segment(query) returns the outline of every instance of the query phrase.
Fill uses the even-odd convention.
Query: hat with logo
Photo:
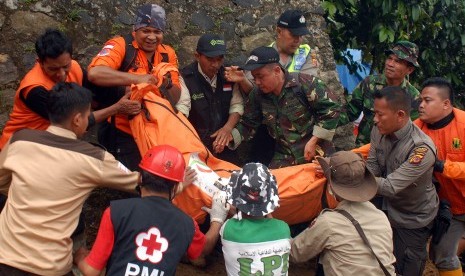
[[[300,36],[310,34],[309,30],[307,28],[306,24],[306,20],[302,12],[298,10],[287,10],[281,14],[278,20],[277,25],[279,27],[285,28],[289,30],[293,35]]]
[[[265,165],[258,163],[246,163],[240,171],[234,172],[231,176],[226,192],[228,196],[228,202],[242,212],[248,215],[257,217],[264,216],[274,211],[279,205],[279,200],[276,179]]]
[[[251,71],[264,66],[268,64],[278,63],[279,65],[279,55],[277,51],[272,47],[265,46],[261,46],[253,50],[250,55],[246,61],[244,66],[242,66],[243,69]]]
[[[154,4],[147,4],[142,6],[141,6],[136,10],[136,14],[134,26],[135,31],[143,27],[152,27],[160,30],[164,32],[166,28],[166,17],[165,10],[161,6]]]
[[[399,42],[395,43],[393,47],[385,52],[387,56],[388,55],[392,53],[396,55],[397,57],[410,63],[415,67],[419,67],[418,61],[417,61],[419,53],[419,49],[417,45],[416,44],[409,41],[397,41]]]
[[[316,157],[321,166],[329,184],[330,184],[334,193],[345,200],[357,202],[364,202],[374,198],[378,188],[374,175],[366,168],[365,162],[360,155],[350,151],[340,151],[327,158],[320,157]]]
[[[222,36],[215,34],[204,34],[199,38],[196,51],[199,53],[204,55],[208,57],[214,57],[221,56],[226,54],[226,44],[224,39]]]

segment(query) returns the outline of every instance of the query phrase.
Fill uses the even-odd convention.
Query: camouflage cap
[[[258,217],[264,216],[274,211],[279,205],[279,199],[276,180],[267,167],[260,163],[247,163],[241,170],[232,174],[227,188],[228,202],[242,212],[248,215]]]
[[[141,6],[137,9],[136,14],[134,26],[135,31],[143,27],[152,27],[160,30],[164,32],[166,27],[166,17],[165,10],[161,6],[154,4],[148,4]]]
[[[401,59],[406,61],[410,63],[415,67],[419,67],[418,61],[417,61],[419,53],[419,49],[417,45],[416,44],[409,41],[397,41],[392,48],[386,51],[386,55],[393,53],[398,57]]]

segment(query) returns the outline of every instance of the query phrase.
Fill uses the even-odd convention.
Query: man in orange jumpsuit
[[[174,49],[163,43],[164,33],[166,29],[166,16],[163,8],[155,4],[146,4],[137,9],[132,33],[124,37],[116,37],[108,40],[89,66],[89,79],[92,83],[104,87],[121,87],[121,93],[132,84],[146,83],[159,84],[163,81],[158,79],[152,74],[155,66],[162,62],[166,62],[178,67],[178,61]],[[131,170],[137,170],[141,157],[129,126],[129,117],[125,115],[116,115],[110,120],[111,124],[105,125],[106,132],[101,128],[99,135],[99,141],[120,161]],[[178,73],[172,72],[170,81],[165,81],[162,91],[166,91],[165,97],[171,102],[173,106],[177,103],[180,97],[181,90]],[[131,52],[130,62],[126,62],[127,56]]]
[[[450,209],[453,216],[448,230],[440,240],[438,244],[432,243],[430,252],[431,258],[437,267],[441,276],[461,276],[462,272],[460,262],[456,254],[459,241],[465,232],[465,148],[463,144],[465,140],[465,112],[453,107],[453,92],[451,84],[446,79],[440,78],[430,78],[423,83],[423,87],[421,93],[421,103],[419,107],[419,119],[414,122],[432,139],[437,147],[437,158],[434,168],[434,174],[440,185],[438,192],[440,200],[447,200],[450,204]]]

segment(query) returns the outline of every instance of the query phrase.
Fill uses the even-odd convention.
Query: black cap
[[[281,14],[278,20],[277,25],[279,27],[285,28],[287,29],[294,35],[300,36],[310,34],[309,30],[307,29],[306,22],[305,18],[302,11],[297,10],[287,10]]]
[[[226,44],[224,39],[222,36],[214,34],[204,34],[199,38],[196,51],[208,57],[214,57],[221,56],[226,54]]]
[[[262,46],[253,50],[242,68],[246,70],[252,71],[253,70],[264,66],[268,64],[277,63],[279,64],[279,56],[278,52],[272,47]]]

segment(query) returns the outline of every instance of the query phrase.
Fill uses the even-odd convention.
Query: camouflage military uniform
[[[243,140],[249,140],[253,137],[258,126],[263,122],[267,127],[269,134],[276,140],[276,146],[273,158],[269,167],[276,168],[305,163],[304,154],[304,148],[306,144],[313,135],[331,142],[339,120],[340,106],[333,92],[329,90],[321,80],[310,75],[302,74],[290,74],[286,72],[284,86],[280,95],[266,94],[256,88],[252,90],[245,102],[245,109],[243,117],[236,128],[240,135],[240,139],[234,133],[236,146]],[[302,92],[302,96],[298,95],[297,91]],[[308,103],[304,102],[306,96]],[[298,76],[299,81],[295,80]]]
[[[380,90],[388,85],[386,81],[386,77],[383,75],[370,75],[363,80],[353,91],[351,100],[347,105],[347,112],[348,120],[353,121],[357,119],[363,110],[364,115],[358,127],[358,135],[356,139],[356,145],[359,146],[370,143],[370,134],[373,126],[374,110],[374,96],[375,92]],[[411,116],[412,120],[418,118],[419,95],[420,95],[419,91],[405,79],[401,86],[403,88],[412,96],[412,107]]]

